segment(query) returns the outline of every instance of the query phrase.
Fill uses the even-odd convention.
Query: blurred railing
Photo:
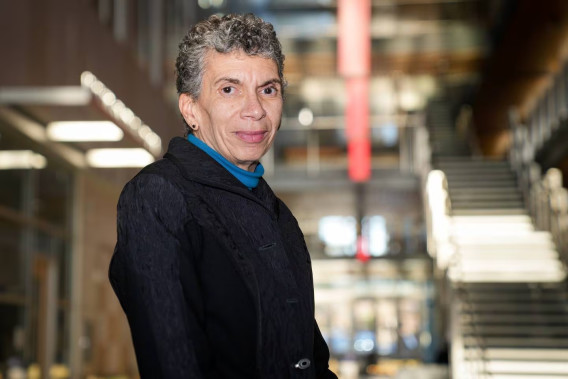
[[[427,239],[428,243],[427,248],[429,254],[435,261],[438,268],[443,270],[447,268],[454,254],[455,250],[453,245],[450,240],[450,217],[449,217],[451,206],[448,191],[447,179],[444,173],[439,170],[434,170],[427,174],[425,203],[426,207],[427,235]]]
[[[568,64],[565,64],[564,68],[557,73],[551,80],[551,83],[542,95],[537,99],[536,104],[530,113],[526,118],[526,127],[533,156],[562,124],[566,119],[568,115],[567,104],[567,96]]]
[[[543,176],[539,164],[534,161],[534,156],[538,145],[542,145],[544,141],[541,137],[546,137],[554,127],[542,128],[537,132],[532,131],[520,122],[517,112],[512,109],[509,116],[509,121],[512,133],[512,142],[509,157],[511,165],[517,175],[522,190],[525,203],[537,229],[551,232],[561,260],[564,264],[568,264],[568,190],[563,187],[563,181],[562,172],[555,168],[550,168]],[[556,103],[549,99],[547,103]],[[560,117],[560,113],[553,115]]]
[[[467,142],[473,156],[480,156],[482,155],[474,125],[473,120],[473,116],[472,107],[466,104],[461,107],[458,114],[456,121],[456,128],[458,132]]]
[[[438,169],[427,174],[425,203],[428,239],[428,251],[434,260],[438,269],[446,273],[449,266],[460,267],[460,255],[452,241],[451,234],[451,221],[450,217],[451,203],[449,196],[447,179],[444,173]],[[448,304],[450,327],[451,353],[451,369],[453,378],[468,379],[482,378],[485,366],[483,341],[474,332],[466,337],[473,340],[467,342],[470,346],[465,350],[465,342],[461,324],[461,314],[470,304],[466,292],[460,286],[460,276],[458,272],[450,292],[450,298]]]
[[[431,170],[431,156],[432,154],[429,139],[429,133],[423,121],[424,116],[420,116],[421,122],[414,127],[413,140],[413,172],[421,178],[421,188],[425,188],[425,185],[428,174]]]

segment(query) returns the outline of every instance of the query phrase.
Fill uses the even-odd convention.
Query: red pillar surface
[[[347,100],[346,115],[346,132],[348,147],[348,160],[349,164],[348,169],[349,176],[353,181],[358,182],[367,181],[370,177],[371,170],[370,159],[370,152],[371,148],[369,134],[369,81],[367,77],[346,78]]]
[[[371,177],[371,150],[369,134],[369,85],[371,54],[371,40],[370,36],[371,16],[371,0],[338,0],[338,64],[339,72],[346,80],[347,97],[346,120],[346,133],[348,145],[348,153],[349,177],[356,182],[365,182]]]

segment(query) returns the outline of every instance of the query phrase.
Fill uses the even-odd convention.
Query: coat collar
[[[247,188],[234,176],[221,165],[206,153],[182,137],[175,137],[170,140],[167,152],[164,157],[171,160],[180,170],[185,178],[203,185],[228,191],[247,198],[260,204],[273,214],[278,216],[278,200],[274,193],[263,178],[260,178],[258,186],[251,191]]]

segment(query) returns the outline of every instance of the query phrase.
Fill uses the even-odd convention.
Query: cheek
[[[239,106],[233,102],[228,102],[212,109],[212,119],[224,124],[239,116]]]
[[[283,108],[282,103],[278,103],[280,104],[271,104],[268,108],[267,110],[270,115],[272,121],[276,124],[280,121],[282,114],[282,110]]]
[[[209,125],[211,122],[211,117],[210,113],[207,109],[203,107],[199,107],[195,112],[196,119],[200,125]]]

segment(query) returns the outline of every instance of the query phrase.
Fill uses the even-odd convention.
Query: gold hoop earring
[[[198,129],[198,125],[196,125],[192,124],[191,126],[190,124],[190,127],[193,131],[197,131]]]

